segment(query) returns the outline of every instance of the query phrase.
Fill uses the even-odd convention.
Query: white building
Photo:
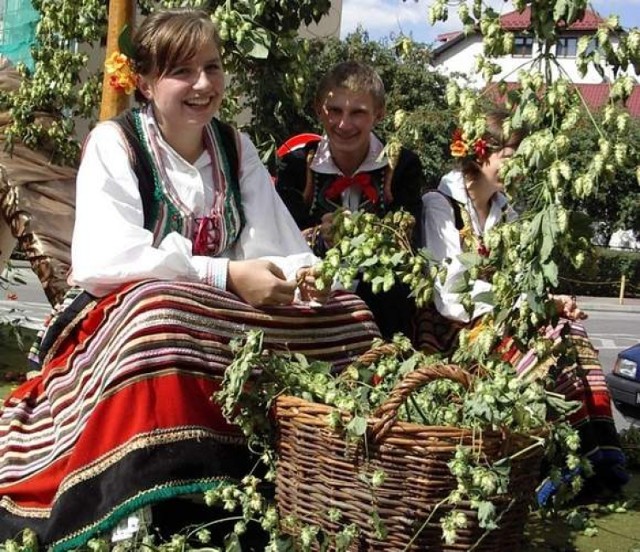
[[[596,109],[605,103],[609,95],[609,83],[614,76],[611,72],[601,75],[590,66],[585,76],[580,75],[575,62],[578,42],[582,36],[595,34],[602,19],[593,10],[586,10],[583,19],[567,27],[556,46],[555,56],[561,69],[553,68],[553,74],[557,76],[560,72],[572,82],[576,84],[589,106]],[[438,70],[447,75],[463,74],[469,77],[472,86],[482,87],[486,84],[480,75],[474,74],[475,58],[483,52],[482,37],[479,31],[466,35],[460,31],[439,35],[438,40],[443,43],[434,50],[434,64]],[[500,16],[501,27],[515,34],[513,53],[491,60],[502,67],[502,71],[494,77],[495,81],[517,82],[517,70],[534,68],[538,54],[538,46],[529,32],[531,13],[529,6],[522,13],[515,11]],[[627,106],[632,115],[640,117],[640,87],[636,86]],[[612,37],[613,48],[619,43],[617,37]],[[638,77],[632,71],[628,74]]]

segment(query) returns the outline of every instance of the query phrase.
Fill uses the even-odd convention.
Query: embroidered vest
[[[145,147],[137,110],[127,110],[113,119],[121,128],[128,144],[133,170],[137,178],[142,202],[145,229],[154,233],[155,241],[161,241],[166,234],[172,231],[181,232],[185,224],[184,217],[165,193],[160,183],[158,173],[151,154]],[[233,127],[214,119],[209,124],[216,141],[220,145],[222,169],[228,182],[228,201],[240,215],[240,225],[226,224],[230,233],[226,241],[227,248],[237,239],[245,222],[241,202],[239,183],[239,159],[236,141],[236,133]]]

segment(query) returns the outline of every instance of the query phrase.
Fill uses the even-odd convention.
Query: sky
[[[401,33],[412,36],[414,40],[428,44],[435,42],[437,34],[463,29],[457,15],[455,6],[449,8],[449,19],[445,22],[439,22],[432,28],[427,19],[428,9],[433,0],[343,0],[343,6],[341,30],[341,39],[353,31],[360,25],[369,33],[369,37],[374,40],[397,35]],[[640,26],[640,0],[591,0],[591,6],[602,16],[616,14],[620,16],[621,23],[625,28]],[[485,4],[489,4],[500,13],[507,13],[513,10],[512,2],[504,0],[485,0]],[[459,2],[452,0],[449,4],[454,5]]]

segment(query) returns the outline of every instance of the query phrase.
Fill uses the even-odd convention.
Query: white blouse
[[[76,216],[72,245],[72,273],[69,281],[97,296],[104,296],[126,283],[147,278],[201,282],[225,288],[228,260],[268,259],[280,267],[288,279],[294,279],[298,269],[319,262],[308,247],[293,219],[275,191],[270,175],[262,163],[255,147],[246,135],[241,134],[239,157],[240,161],[239,180],[242,206],[246,221],[241,233],[234,245],[218,258],[192,255],[192,240],[176,232],[169,233],[157,247],[152,246],[153,233],[144,228],[143,208],[137,179],[130,162],[127,143],[119,126],[112,122],[105,122],[94,128],[86,142],[76,184]],[[160,148],[166,174],[182,202],[198,216],[209,212],[212,206],[214,189],[210,155],[206,150],[194,164],[187,162],[158,134]],[[142,114],[148,124],[154,124],[151,114],[146,111]]]
[[[430,252],[435,260],[440,264],[445,258],[451,259],[444,282],[436,281],[434,288],[434,303],[439,312],[445,317],[462,322],[470,322],[470,317],[460,301],[460,294],[452,291],[467,270],[458,258],[462,251],[459,231],[456,227],[454,209],[443,194],[465,205],[470,216],[474,232],[479,235],[489,230],[502,221],[505,213],[507,222],[517,217],[514,210],[508,205],[506,197],[501,193],[495,194],[492,199],[489,213],[484,228],[480,228],[480,223],[474,210],[468,208],[468,198],[462,173],[454,170],[441,179],[437,192],[428,192],[423,197],[423,244]],[[491,283],[481,280],[474,280],[470,292],[475,305],[473,318],[477,318],[493,309],[492,305],[476,299],[480,294],[491,290]]]

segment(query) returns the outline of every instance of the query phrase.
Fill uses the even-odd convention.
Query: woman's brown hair
[[[141,75],[159,77],[163,76],[173,68],[190,59],[205,45],[212,40],[220,51],[221,42],[217,28],[208,13],[202,10],[182,8],[177,8],[158,11],[146,17],[132,37],[133,48],[132,57],[135,72]],[[136,99],[144,99],[137,92]]]

